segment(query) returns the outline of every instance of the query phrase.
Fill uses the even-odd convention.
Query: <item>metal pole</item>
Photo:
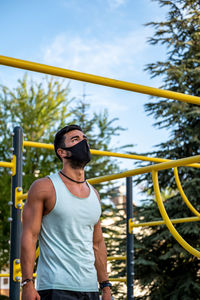
[[[134,299],[133,293],[134,281],[134,264],[133,257],[134,251],[133,242],[134,244],[133,234],[129,232],[129,220],[133,218],[133,209],[132,190],[132,177],[127,177],[126,180],[126,206],[127,222],[126,226],[127,232],[127,300],[131,300]]]
[[[20,247],[21,225],[21,210],[15,207],[15,191],[17,187],[22,187],[22,153],[23,135],[23,131],[21,127],[18,126],[14,128],[13,137],[13,146],[14,150],[12,154],[16,156],[16,174],[12,176],[12,197],[11,216],[11,220],[10,218],[11,223],[10,232],[11,230],[10,250],[10,297],[8,297],[12,300],[20,300],[20,278],[13,278],[13,262],[17,258],[19,263],[20,251]]]

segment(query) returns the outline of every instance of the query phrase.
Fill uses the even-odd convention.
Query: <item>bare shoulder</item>
[[[51,181],[48,177],[44,177],[44,178],[37,179],[37,180],[33,182],[29,190],[28,195],[28,200],[32,198],[32,197],[41,199],[42,198],[48,198],[49,194],[50,196],[54,188],[53,189],[53,185]]]

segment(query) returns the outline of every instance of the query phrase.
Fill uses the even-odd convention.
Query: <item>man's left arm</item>
[[[95,258],[95,265],[97,272],[98,281],[101,282],[108,281],[107,266],[107,252],[101,228],[100,219],[97,224],[94,226],[93,241],[93,246]],[[111,300],[111,294],[110,287],[106,287],[104,288],[103,289],[103,293],[102,300]]]

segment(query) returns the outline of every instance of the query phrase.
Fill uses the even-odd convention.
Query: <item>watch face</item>
[[[102,289],[106,287],[112,287],[112,284],[109,282],[102,282],[104,283],[100,283],[100,288]]]

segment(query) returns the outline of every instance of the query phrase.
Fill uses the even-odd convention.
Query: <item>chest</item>
[[[77,200],[77,198],[80,198],[80,202],[82,200],[84,200],[90,196],[90,189],[88,185],[86,184],[83,186],[66,185],[64,182],[60,181],[58,185],[54,183],[54,185],[52,182],[52,185],[51,196],[45,201],[44,214],[45,215],[49,214],[54,208],[56,204],[57,200],[57,197],[62,198],[63,198],[64,195],[65,200],[66,202],[68,198],[73,198]],[[73,199],[70,203],[70,206],[76,204],[74,205],[78,204],[77,201],[73,201]],[[84,203],[86,202],[82,201],[84,205]]]
[[[87,185],[87,184],[82,185],[84,186],[74,185],[68,185],[70,184],[66,185],[67,189],[70,193],[76,197],[81,198],[85,198],[89,197],[90,193],[90,189]]]
[[[73,186],[67,186],[60,180],[57,185],[55,182],[51,198],[48,202],[46,207],[48,214],[52,214],[55,219],[56,219],[58,223],[63,224],[73,224],[78,223],[82,225],[92,226],[97,223],[100,217],[101,213],[101,209],[99,201],[95,192],[92,187],[87,184],[81,188],[77,188]]]

